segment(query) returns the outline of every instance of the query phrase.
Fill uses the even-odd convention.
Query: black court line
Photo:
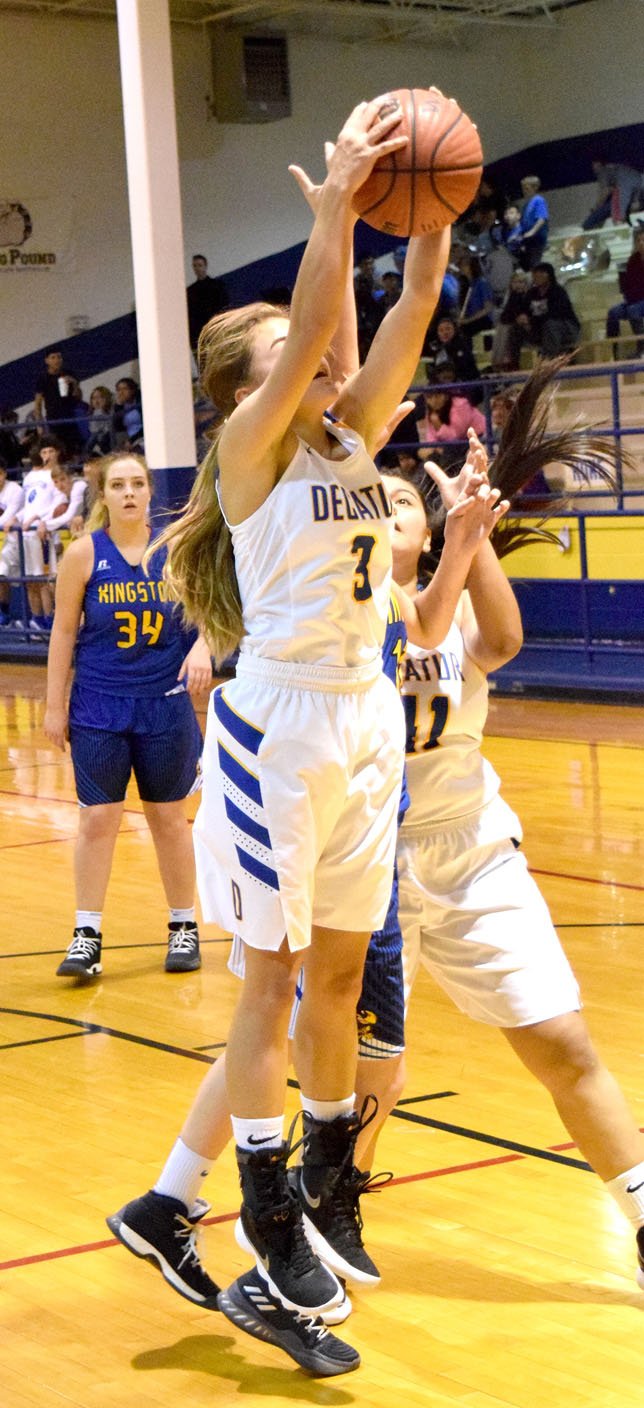
[[[167,945],[163,939],[159,939],[158,943],[110,943],[109,948],[103,949],[103,953],[125,953],[129,949],[165,949]],[[47,959],[47,957],[55,957],[57,953],[65,953],[66,949],[32,949],[30,953],[0,953],[0,959]],[[210,943],[230,943],[230,935],[222,939],[198,939],[203,949]],[[93,984],[87,983],[85,987],[89,988]]]
[[[76,1039],[85,1035],[92,1034],[80,1031],[39,1038],[24,1041],[7,1043],[0,1045],[0,1050],[3,1051],[16,1048],[72,1039]]]
[[[419,1095],[402,1099],[397,1102],[397,1106],[404,1106],[416,1103],[421,1103],[426,1101],[456,1096],[458,1092],[448,1090],[438,1092],[430,1093],[423,1095]]]
[[[618,927],[644,927],[644,921],[618,921],[594,922],[587,923],[581,922],[574,923],[570,922],[566,923],[555,923],[555,928],[560,929],[598,927],[604,929],[612,929]]]
[[[423,1126],[433,1128],[496,1147],[505,1148],[517,1153],[591,1172],[588,1163],[546,1150],[503,1139],[464,1127],[439,1121],[401,1109],[396,1108],[391,1112],[393,1117]],[[179,1047],[97,1024],[54,1014],[0,1007],[0,1013],[56,1022],[71,1025],[88,1034],[103,1033],[131,1043],[181,1056],[210,1065],[214,1065],[214,1058],[209,1057],[205,1052]],[[289,1087],[299,1089],[298,1083],[290,1077],[287,1083]]]
[[[590,1165],[584,1161],[570,1158],[563,1155],[482,1133],[471,1129],[434,1120],[428,1117],[417,1115],[395,1108],[391,1113],[393,1117],[409,1121],[454,1134],[497,1147],[504,1148],[523,1155],[531,1156],[591,1172]]]
[[[212,1043],[196,1047],[193,1049],[196,1051],[206,1052],[210,1050],[221,1049],[227,1047],[227,1041],[222,1042]]]

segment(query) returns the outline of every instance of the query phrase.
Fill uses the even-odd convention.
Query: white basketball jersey
[[[406,827],[423,828],[478,811],[499,793],[499,777],[480,751],[488,706],[487,677],[466,651],[457,609],[456,617],[442,645],[432,653],[408,644],[403,675],[403,698],[407,727],[407,774],[411,803],[405,823]]]
[[[387,621],[391,575],[390,523],[392,509],[377,470],[358,434],[325,416],[324,425],[350,453],[343,461],[327,459],[300,440],[294,458],[264,503],[243,522],[230,528],[246,633],[240,646],[243,654],[296,663],[313,663],[346,669],[370,664],[379,658]]]

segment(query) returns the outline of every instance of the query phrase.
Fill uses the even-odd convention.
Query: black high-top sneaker
[[[198,927],[196,922],[171,922],[168,927],[168,944],[165,962],[165,971],[173,973],[180,972],[184,973],[198,970],[201,966],[201,962]]]
[[[217,1309],[217,1297],[220,1288],[211,1279],[201,1263],[196,1245],[198,1224],[211,1206],[200,1198],[190,1210],[179,1200],[151,1190],[144,1195],[129,1202],[115,1214],[106,1219],[108,1227],[127,1249],[137,1256],[158,1267],[167,1283],[182,1296],[196,1304],[208,1309]]]
[[[72,941],[67,950],[66,955],[56,970],[56,976],[73,976],[88,980],[101,974],[102,970],[101,959],[101,948],[102,934],[89,927],[74,928]]]
[[[377,1284],[380,1279],[378,1269],[364,1247],[362,1239],[363,1224],[359,1203],[360,1196],[370,1182],[370,1175],[361,1173],[353,1164],[357,1135],[374,1116],[378,1105],[365,1118],[366,1100],[361,1114],[342,1115],[330,1121],[320,1121],[304,1111],[303,1163],[296,1171],[296,1189],[308,1238],[320,1258],[339,1276],[364,1284]]]
[[[243,1198],[240,1221],[246,1243],[250,1244],[261,1276],[267,1283],[272,1295],[277,1296],[286,1308],[314,1316],[343,1299],[343,1290],[334,1274],[323,1265],[312,1249],[304,1229],[301,1210],[298,1199],[289,1187],[286,1175],[287,1146],[283,1144],[280,1148],[254,1151],[237,1147],[236,1152]]]
[[[219,1294],[218,1302],[221,1312],[238,1327],[250,1335],[280,1348],[305,1370],[314,1376],[325,1377],[347,1373],[359,1367],[360,1357],[355,1349],[328,1331],[322,1319],[298,1311],[286,1309],[279,1299],[273,1295],[257,1268],[253,1268]]]

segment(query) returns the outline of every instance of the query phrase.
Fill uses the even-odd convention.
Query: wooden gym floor
[[[152,1184],[207,1064],[224,1044],[237,986],[226,970],[227,944],[215,928],[206,929],[202,972],[174,978],[163,973],[166,908],[136,795],[127,804],[104,920],[104,977],[81,989],[53,975],[72,931],[71,869],[76,817],[71,765],[47,743],[40,727],[44,678],[40,668],[2,666],[0,684],[5,706],[0,743],[2,934],[0,1036],[5,1141],[0,1170],[1,1279],[0,1402],[6,1408],[208,1408],[242,1402],[368,1408],[448,1408],[640,1408],[644,1395],[641,1336],[644,1298],[634,1284],[634,1237],[570,1144],[548,1099],[496,1034],[462,1018],[421,974],[409,1026],[410,1074],[405,1099],[381,1139],[379,1167],[395,1170],[396,1178],[379,1196],[366,1199],[367,1240],[384,1276],[377,1292],[354,1295],[355,1312],[342,1331],[364,1356],[359,1372],[336,1380],[308,1380],[283,1354],[239,1333],[219,1315],[196,1309],[169,1290],[158,1274],[114,1243],[103,1217]],[[581,981],[590,1023],[598,1043],[644,1125],[641,944],[644,937],[644,730],[638,709],[493,700],[487,748],[524,823],[526,852]],[[229,1149],[205,1189],[214,1204],[201,1238],[204,1262],[224,1284],[247,1266],[231,1235],[239,1195]]]

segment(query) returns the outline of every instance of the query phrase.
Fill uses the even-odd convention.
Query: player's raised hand
[[[294,177],[312,211],[316,213],[324,183],[315,184],[302,167],[295,164],[290,164],[288,170]],[[327,141],[324,145],[325,162],[328,171],[329,163],[335,149],[335,144]]]
[[[491,488],[488,483],[482,483],[474,493],[465,488],[447,512],[445,524],[445,539],[467,551],[476,550],[489,536],[500,520],[507,512],[510,506],[509,499],[500,500],[500,490]]]
[[[329,160],[327,183],[340,187],[346,192],[352,194],[362,185],[369,175],[377,159],[395,151],[399,151],[407,145],[408,137],[403,134],[393,137],[387,136],[399,123],[401,114],[399,104],[386,103],[384,97],[379,97],[369,102],[362,102],[353,109],[340,132]]]

